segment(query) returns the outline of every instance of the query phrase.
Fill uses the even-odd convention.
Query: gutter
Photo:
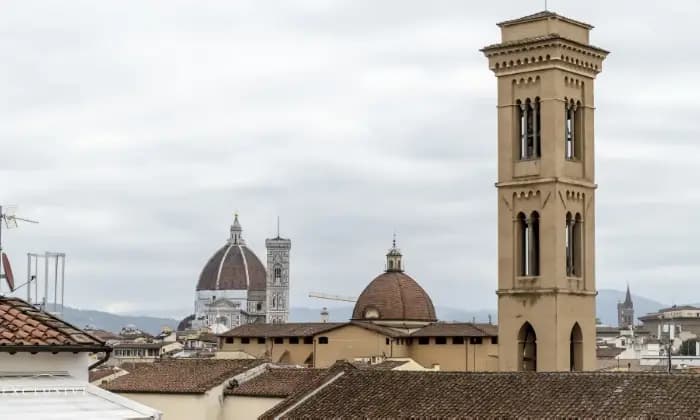
[[[112,348],[107,348],[105,351],[105,356],[104,358],[99,360],[88,367],[88,371],[93,369],[103,364],[109,360],[112,350]]]

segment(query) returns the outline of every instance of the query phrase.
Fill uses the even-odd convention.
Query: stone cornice
[[[585,181],[562,177],[549,177],[545,178],[540,178],[525,180],[512,181],[496,182],[495,185],[497,188],[508,187],[515,187],[532,185],[543,184],[558,183],[575,186],[594,189],[597,189],[597,184]]]
[[[512,295],[550,295],[565,294],[572,295],[595,296],[597,295],[597,291],[578,290],[563,288],[517,288],[515,289],[500,289],[496,291],[497,296]]]

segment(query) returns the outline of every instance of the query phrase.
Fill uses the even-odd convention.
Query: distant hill
[[[132,324],[141,329],[152,334],[158,334],[164,326],[176,328],[179,320],[165,317],[116,314],[101,311],[78,309],[66,307],[64,317],[69,322],[78,327],[82,328],[88,325],[114,332],[120,331],[122,327]],[[597,317],[606,325],[617,325],[617,302],[625,299],[625,291],[600,289],[597,298]],[[437,306],[436,310],[438,318],[445,321],[480,322],[488,322],[491,314],[491,321],[497,324],[497,309],[487,310],[471,311],[450,307],[443,307]],[[632,296],[635,308],[635,318],[669,305],[657,301],[633,294]],[[293,322],[316,322],[320,320],[320,308],[292,307],[289,319]],[[346,306],[329,308],[331,321],[342,322],[351,318],[353,306]]]
[[[83,328],[88,325],[116,333],[120,331],[122,327],[131,324],[142,330],[151,334],[157,334],[166,326],[172,328],[176,328],[179,321],[174,319],[146,316],[120,315],[101,311],[77,309],[65,306],[63,319],[77,327]]]

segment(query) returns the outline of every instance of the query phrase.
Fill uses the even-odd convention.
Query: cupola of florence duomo
[[[608,52],[589,43],[590,25],[546,11],[529,16],[500,23],[502,42],[482,48],[497,79],[498,147],[498,270],[499,368],[503,371],[527,370],[548,371],[595,370],[595,253],[594,102],[594,81]]]

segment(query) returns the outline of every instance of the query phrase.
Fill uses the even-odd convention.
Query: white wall
[[[75,378],[82,381],[88,382],[88,367],[95,361],[85,352],[75,354],[70,352],[53,354],[49,352],[41,352],[34,354],[26,352],[18,352],[14,354],[0,352],[0,371],[9,372],[29,372],[66,371]]]

